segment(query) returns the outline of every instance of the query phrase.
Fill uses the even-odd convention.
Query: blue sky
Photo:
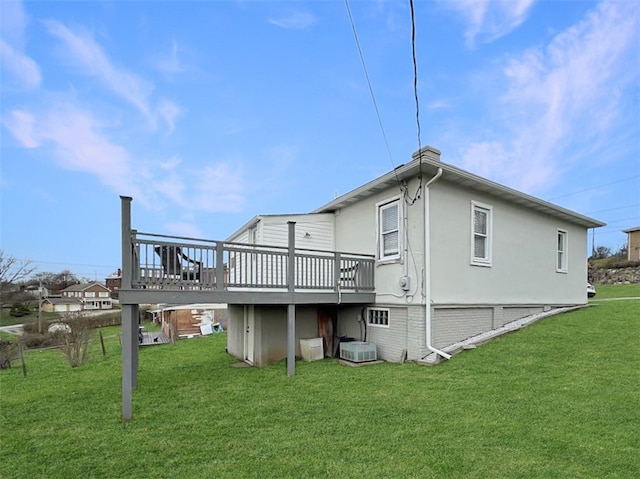
[[[344,1],[42,2],[0,1],[1,106],[0,149],[1,246],[7,255],[32,260],[41,272],[69,269],[79,276],[102,279],[120,266],[120,195],[133,196],[133,226],[142,231],[222,240],[256,214],[305,213],[405,162],[418,147],[409,1],[349,1],[349,5],[382,125],[378,120]],[[596,232],[596,244],[616,249],[626,241],[622,229],[640,225],[640,1],[608,1],[461,0],[414,2],[421,143],[442,150],[442,161],[609,223]]]

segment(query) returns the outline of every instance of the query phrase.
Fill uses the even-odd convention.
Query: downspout
[[[424,210],[424,239],[425,261],[425,276],[424,293],[425,315],[425,338],[427,350],[435,353],[447,359],[451,359],[450,355],[436,348],[432,345],[431,330],[431,321],[432,317],[431,310],[431,261],[430,238],[430,205],[429,198],[430,192],[429,187],[441,177],[443,172],[440,167],[435,176],[427,182],[424,188],[424,200],[423,204]]]

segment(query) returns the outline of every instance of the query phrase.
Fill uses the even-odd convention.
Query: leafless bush
[[[88,352],[94,328],[91,322],[87,321],[80,312],[64,313],[62,322],[68,326],[68,328],[59,328],[52,334],[59,348],[65,356],[72,367],[76,367],[85,363],[88,359]]]

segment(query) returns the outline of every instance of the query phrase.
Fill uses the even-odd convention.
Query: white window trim
[[[556,252],[555,256],[556,272],[561,273],[568,273],[568,231],[558,228],[556,234]],[[563,251],[558,250],[558,238],[561,234],[563,238]],[[562,260],[560,265],[558,265],[558,254],[562,252]]]
[[[475,266],[492,267],[493,234],[493,207],[490,205],[471,200],[470,231],[470,264]],[[487,218],[486,251],[487,256],[484,258],[479,258],[475,256],[475,235],[474,224],[475,210],[477,209],[485,210],[487,213]]]
[[[390,309],[388,308],[371,307],[366,309],[366,321],[367,327],[372,326],[370,327],[383,328],[389,328],[391,322]],[[376,311],[386,313],[387,317],[387,324],[378,324],[370,322],[370,311]]]
[[[404,244],[403,215],[403,203],[400,196],[396,196],[380,202],[376,204],[376,224],[377,260],[379,264],[394,263],[401,261]],[[381,219],[381,209],[386,206],[397,202],[398,206],[398,253],[393,255],[385,256],[382,255],[383,242],[382,242]]]

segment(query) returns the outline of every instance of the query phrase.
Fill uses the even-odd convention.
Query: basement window
[[[368,308],[367,313],[367,324],[371,326],[389,327],[389,315],[390,311],[389,309],[375,308]]]

